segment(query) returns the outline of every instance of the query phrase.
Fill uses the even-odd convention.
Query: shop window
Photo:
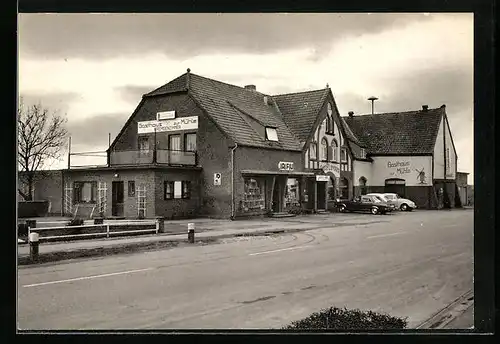
[[[278,141],[278,137],[276,128],[268,127],[266,127],[266,140],[271,141]]]
[[[97,182],[82,182],[74,182],[74,204],[83,203],[96,203],[97,187]]]
[[[182,181],[181,186],[182,184],[182,191],[181,198],[185,199],[189,199],[191,195],[191,182],[189,181]]]
[[[338,145],[336,140],[333,140],[331,145],[332,149],[332,161],[337,162],[338,160]]]
[[[164,199],[166,200],[175,198],[174,197],[174,182],[172,181],[165,181],[164,184]]]
[[[252,178],[244,178],[244,190],[243,211],[252,211],[265,209],[265,194],[264,181],[260,179]]]
[[[341,160],[342,162],[346,162],[347,160],[347,151],[345,147],[341,147]]]
[[[328,199],[331,200],[335,200],[336,198],[336,192],[335,181],[335,177],[330,177],[327,185],[328,195]]]
[[[310,145],[309,152],[309,158],[312,160],[316,160],[317,156],[317,144],[314,142],[313,141]]]
[[[366,187],[367,179],[363,176],[359,178],[359,183],[361,195],[366,195],[367,193],[367,185]]]
[[[170,135],[169,138],[169,150],[178,151],[182,150],[181,149],[181,139],[180,135]]]
[[[299,180],[295,178],[288,178],[286,188],[285,207],[295,206],[299,206],[300,205],[299,186]]]
[[[196,145],[196,135],[195,133],[191,133],[189,134],[185,134],[185,144],[184,142],[185,151],[188,151],[195,152],[197,148]]]
[[[139,150],[142,151],[149,151],[150,147],[149,137],[145,136],[141,136],[138,138],[138,142]]]
[[[135,181],[128,181],[128,196],[131,197],[135,197]]]
[[[347,179],[343,177],[339,179],[341,180],[340,181],[339,185],[340,197],[342,199],[349,199],[349,184]]]
[[[327,161],[328,159],[328,142],[326,138],[323,138],[321,141],[321,149],[320,154],[322,162],[323,161]]]

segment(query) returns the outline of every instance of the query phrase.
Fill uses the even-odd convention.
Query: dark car
[[[343,200],[337,200],[336,205],[340,212],[369,212],[374,215],[379,214],[385,214],[392,211],[392,208],[386,203],[382,201],[378,197],[374,196],[363,195],[352,200],[353,201]]]

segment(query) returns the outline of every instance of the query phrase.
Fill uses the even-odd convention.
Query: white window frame
[[[341,147],[340,150],[340,158],[341,162],[347,162],[347,149],[345,147]]]
[[[323,161],[328,161],[328,140],[324,137],[323,137],[320,143],[320,160]]]
[[[334,139],[331,144],[332,150],[332,161],[334,162],[338,162],[338,144],[336,140]]]
[[[277,142],[279,141],[277,131],[277,129],[273,127],[266,127],[266,140],[271,141]]]
[[[317,152],[318,146],[316,142],[312,142],[310,143],[309,152],[309,159],[312,160],[317,160]],[[314,150],[313,148],[314,146]]]

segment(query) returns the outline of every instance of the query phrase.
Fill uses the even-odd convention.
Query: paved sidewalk
[[[231,221],[227,220],[200,219],[169,221],[165,221],[165,229],[166,233],[149,235],[95,239],[63,242],[42,243],[39,247],[39,254],[61,252],[127,245],[137,243],[146,243],[170,241],[187,241],[187,223],[195,223],[195,239],[201,239],[231,237],[237,235],[263,234],[267,232],[292,231],[325,228],[325,223],[333,227],[340,226],[361,225],[381,221],[381,218],[372,218],[364,215],[338,216],[331,212],[330,214],[281,218],[271,218]],[[18,257],[29,256],[29,244],[19,244],[18,249]]]
[[[450,322],[443,328],[448,329],[469,329],[474,327],[474,315],[473,317],[474,309],[474,305],[472,304],[469,308]]]

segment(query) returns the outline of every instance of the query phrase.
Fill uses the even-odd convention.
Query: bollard
[[[195,239],[195,224],[193,223],[188,223],[188,242],[190,243],[194,243]]]
[[[158,216],[156,218],[156,232],[159,233],[163,233],[165,232],[164,227],[164,217]]]
[[[30,233],[29,235],[30,255],[31,260],[36,262],[37,260],[38,262],[39,252],[39,234],[37,233]]]

